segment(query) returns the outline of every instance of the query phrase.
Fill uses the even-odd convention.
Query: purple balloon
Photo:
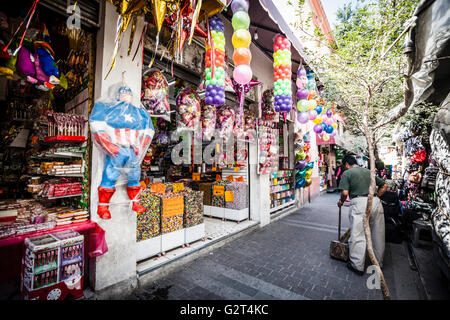
[[[308,122],[309,120],[309,116],[307,112],[301,112],[297,115],[297,119],[300,123],[304,124]]]
[[[323,130],[322,126],[320,124],[316,124],[313,129],[315,133],[320,134]]]
[[[326,112],[327,117],[331,118],[332,116],[332,110],[330,109],[329,108]]]
[[[297,98],[300,100],[307,99],[307,98],[309,94],[309,90],[307,89],[299,89],[297,92]]]
[[[231,8],[234,14],[237,11],[244,11],[248,12],[249,7],[249,3],[248,0],[233,0],[231,4]]]
[[[308,112],[310,119],[310,120],[314,120],[317,116],[317,112],[314,110],[309,110]]]
[[[306,70],[303,68],[299,68],[297,72],[297,77],[302,77],[306,76]]]
[[[295,168],[296,169],[300,169],[300,170],[304,168],[306,165],[306,160],[304,159],[305,160],[300,160],[296,163]]]
[[[212,97],[209,96],[205,98],[205,104],[208,105],[212,105],[214,101]]]

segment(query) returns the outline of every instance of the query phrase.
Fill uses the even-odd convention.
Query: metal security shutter
[[[99,14],[100,4],[99,0],[78,0],[77,6],[79,6],[81,15],[81,23],[82,27],[89,28],[99,28]],[[67,8],[71,5],[74,5],[76,1],[74,0],[41,0],[38,4],[64,16],[69,17],[71,14],[66,13]]]

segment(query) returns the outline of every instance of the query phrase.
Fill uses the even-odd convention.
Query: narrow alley
[[[251,300],[262,299],[266,300],[280,299],[285,300],[334,299],[378,300],[382,298],[381,290],[369,289],[366,283],[370,275],[359,276],[348,270],[344,262],[331,259],[329,255],[330,241],[337,238],[338,211],[336,204],[339,196],[335,193],[323,195],[301,209],[263,228],[242,237],[188,264],[147,286],[139,289],[128,299],[163,300],[180,299],[196,300],[209,299]],[[425,298],[421,292],[419,277],[410,267],[406,247],[402,244],[386,243],[385,262],[384,273],[391,292],[392,299],[420,299]],[[348,226],[348,207],[343,207],[342,217],[342,233]],[[445,296],[433,297],[445,299]]]

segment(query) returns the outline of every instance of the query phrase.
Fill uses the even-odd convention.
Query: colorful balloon
[[[249,6],[249,1],[247,0],[233,0],[231,4],[231,8],[233,13],[235,13],[239,11],[243,11],[248,12]]]
[[[239,65],[234,69],[233,73],[233,77],[236,82],[242,85],[249,83],[253,76],[252,71],[249,65]]]
[[[236,66],[244,64],[246,65],[250,64],[250,62],[252,57],[251,53],[249,49],[244,47],[239,47],[241,48],[236,48],[233,55],[233,61]]]
[[[319,124],[322,123],[323,119],[324,118],[320,115],[317,115],[313,120],[313,121],[315,124]],[[313,111],[317,113],[315,110],[311,110]]]
[[[313,129],[315,133],[319,134],[322,133],[323,129],[323,128],[320,124],[316,124]]]
[[[314,110],[309,110],[308,112],[310,119],[310,120],[314,120],[317,116],[317,112]]]
[[[235,31],[232,37],[232,43],[235,49],[236,48],[244,47],[248,48],[250,46],[251,42],[251,36],[249,31],[244,29],[240,29]]]
[[[243,29],[247,30],[249,28],[250,22],[250,18],[247,12],[245,11],[236,11],[238,12],[234,12],[232,19],[232,25],[235,31],[236,30]]]
[[[298,112],[297,119],[298,121],[303,124],[307,123],[309,120],[309,116],[307,112],[300,112],[299,114]]]

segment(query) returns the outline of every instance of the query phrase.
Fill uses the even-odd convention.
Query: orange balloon
[[[245,47],[238,47],[240,48],[236,48],[233,54],[233,60],[235,65],[249,65],[252,57],[251,53],[249,49]]]

